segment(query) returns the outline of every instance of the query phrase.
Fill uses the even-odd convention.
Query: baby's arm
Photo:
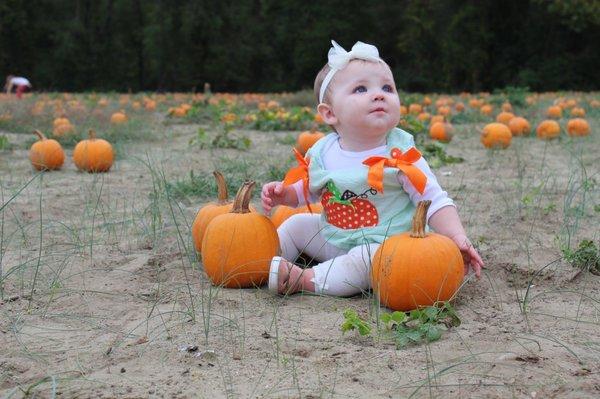
[[[295,207],[298,206],[298,198],[296,194],[296,190],[291,186],[284,186],[283,182],[271,182],[264,185],[261,192],[261,202],[265,213],[269,214],[272,208],[278,205],[283,205]]]
[[[423,194],[419,193],[405,175],[400,172],[399,179],[414,205],[422,200],[431,200],[432,204],[429,208],[427,216],[427,224],[433,228],[435,232],[446,236],[453,240],[457,245],[461,251],[465,264],[465,274],[471,267],[479,278],[483,262],[481,258],[469,240],[462,225],[455,206],[453,202],[448,196],[446,192],[442,190],[436,178],[424,158],[420,158],[414,165],[420,169],[427,177],[427,183]]]
[[[480,277],[481,269],[484,265],[483,261],[477,251],[473,246],[467,236],[461,222],[457,211],[454,206],[445,206],[434,213],[429,219],[428,224],[438,233],[446,236],[452,239],[457,245],[462,253],[465,265],[465,275],[468,271],[469,267],[473,270],[478,278]]]

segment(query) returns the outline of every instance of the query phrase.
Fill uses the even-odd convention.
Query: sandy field
[[[469,275],[453,304],[463,323],[446,331],[439,341],[400,348],[384,336],[361,336],[354,330],[342,334],[343,310],[352,308],[368,321],[381,311],[372,295],[338,298],[299,294],[288,297],[273,296],[265,289],[224,289],[210,284],[193,249],[189,228],[198,209],[206,200],[198,201],[194,196],[176,195],[172,183],[189,179],[190,172],[207,177],[216,168],[239,179],[250,178],[265,183],[270,168],[291,160],[290,145],[284,143],[289,132],[243,131],[253,141],[251,150],[202,149],[190,143],[199,125],[158,123],[160,135],[119,148],[118,158],[109,174],[77,173],[69,148],[63,170],[38,175],[27,161],[27,135],[1,130],[16,147],[0,153],[1,199],[0,232],[0,396],[10,398],[33,397],[122,398],[376,398],[467,397],[490,398],[591,398],[600,396],[600,277],[572,267],[563,257],[561,244],[575,248],[582,239],[600,240],[600,124],[592,118],[592,135],[586,138],[542,141],[533,137],[515,138],[507,150],[485,151],[478,139],[483,124],[459,124],[447,153],[465,158],[465,162],[442,166],[435,171],[441,185],[455,201],[467,232],[488,266],[479,280]],[[257,189],[253,201],[258,208]]]

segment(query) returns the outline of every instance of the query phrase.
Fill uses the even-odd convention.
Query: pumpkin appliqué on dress
[[[377,191],[371,188],[358,195],[349,190],[347,190],[342,194],[332,181],[329,181],[326,190],[322,196],[321,201],[326,218],[328,223],[342,229],[354,229],[377,226],[379,222],[379,216],[377,210],[371,201],[368,200],[368,195],[376,195]]]

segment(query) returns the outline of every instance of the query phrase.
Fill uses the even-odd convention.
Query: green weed
[[[426,307],[408,312],[395,311],[391,313],[382,313],[380,316],[380,323],[377,323],[378,331],[385,339],[390,339],[394,341],[397,348],[402,348],[412,344],[417,344],[436,341],[440,339],[444,331],[451,327],[460,325],[461,321],[451,304],[447,302],[442,302]],[[343,332],[357,330],[361,336],[366,336],[371,335],[373,327],[369,321],[361,319],[357,312],[351,309],[346,309],[343,314],[345,319],[341,327]]]

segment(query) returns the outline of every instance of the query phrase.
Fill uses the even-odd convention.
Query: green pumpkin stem
[[[430,199],[425,201],[419,201],[414,216],[413,216],[411,232],[410,236],[414,238],[422,238],[426,237],[425,229],[426,225],[427,217],[427,213],[428,209],[431,204]]]
[[[42,140],[47,140],[47,138],[45,136],[40,130],[36,129],[34,130],[34,134],[36,134],[38,136],[39,140],[44,141]]]
[[[256,182],[253,181],[246,181],[238,191],[235,197],[231,213],[250,213],[249,205],[253,188]]]
[[[227,186],[223,175],[218,171],[214,171],[213,174],[215,178],[218,191],[218,203],[219,205],[223,205],[229,203]]]

